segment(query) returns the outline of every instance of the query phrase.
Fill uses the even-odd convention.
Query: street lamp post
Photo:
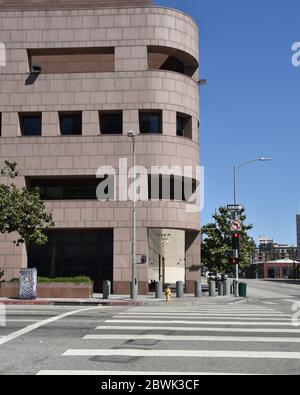
[[[234,165],[233,170],[233,176],[234,202],[235,207],[237,204],[237,174],[238,170],[252,163],[259,162],[263,162],[272,161],[272,158],[268,158],[262,157],[263,158],[259,158],[252,160],[248,161],[238,166]],[[238,292],[239,272],[239,264],[236,264],[236,295],[234,296],[238,296]],[[234,220],[238,219],[237,217],[237,213],[235,210],[234,212]]]
[[[131,249],[132,257],[132,273],[131,294],[131,299],[136,302],[138,295],[138,288],[136,272],[136,214],[136,160],[135,143],[135,139],[136,135],[133,131],[129,131],[127,136],[132,139],[132,152],[133,172],[132,195],[132,213],[131,217],[132,221]]]

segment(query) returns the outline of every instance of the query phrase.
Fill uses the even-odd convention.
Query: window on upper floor
[[[162,111],[154,111],[150,110],[148,111],[140,111],[139,113],[140,133],[145,134],[161,134],[162,132]]]
[[[81,135],[82,133],[82,112],[60,112],[59,114],[60,128],[61,135],[65,136],[76,135]]]
[[[42,134],[42,113],[19,113],[19,116],[20,128],[22,136],[41,136]]]
[[[46,177],[42,178],[38,177],[26,178],[26,183],[29,190],[37,189],[42,200],[48,201],[59,200],[97,200],[97,196],[96,193],[98,185],[108,177],[99,178],[93,177],[85,177],[79,176],[77,177]]]
[[[176,124],[177,130],[177,136],[183,137],[187,138],[192,139],[192,117],[188,115],[180,113],[177,113],[177,126]]]
[[[197,186],[197,181],[194,179],[171,175],[157,175],[153,174],[148,176],[148,196],[149,200],[154,200],[187,201],[192,197],[196,190]]]
[[[101,134],[112,135],[123,134],[123,112],[121,111],[101,111],[100,113],[99,111],[100,127],[100,132]]]
[[[186,75],[190,77],[194,76],[199,66],[198,61],[191,55],[183,51],[174,48],[159,46],[148,46],[148,66],[150,70],[162,70],[171,71]]]
[[[115,51],[113,47],[105,47],[101,48],[59,48],[37,49],[28,49],[28,59],[30,67],[35,64],[41,65],[41,73],[81,73],[104,72],[113,72],[115,69]]]

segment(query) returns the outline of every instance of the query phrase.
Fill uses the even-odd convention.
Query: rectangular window
[[[162,111],[140,111],[139,113],[140,129],[140,133],[149,134],[161,134],[162,132]]]
[[[40,113],[19,113],[20,128],[22,136],[41,136],[42,132],[42,114]]]
[[[188,138],[192,139],[192,117],[185,114],[177,113],[177,136]]]
[[[45,178],[27,178],[26,180],[28,189],[31,190],[37,189],[40,195],[42,200],[48,201],[55,200],[96,200],[97,196],[96,194],[98,185],[105,179],[109,177],[102,178],[90,177],[82,177],[64,178],[66,177],[49,178]],[[110,198],[114,198],[111,195]]]
[[[74,135],[81,135],[82,133],[82,113],[80,112],[70,112],[62,113],[63,112],[59,113],[60,127],[61,135],[67,136]]]
[[[123,134],[123,112],[121,111],[104,111],[106,112],[101,112],[99,113],[100,121],[100,133],[103,134],[107,134],[111,135],[118,134]]]

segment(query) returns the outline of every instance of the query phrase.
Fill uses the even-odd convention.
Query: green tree
[[[203,237],[202,246],[202,263],[212,271],[224,272],[228,273],[233,271],[232,258],[231,231],[230,227],[231,219],[231,214],[226,207],[220,207],[218,211],[213,215],[214,223],[210,223],[202,227],[202,233]],[[241,269],[245,268],[249,263],[251,254],[255,251],[255,243],[249,236],[247,232],[254,227],[251,225],[247,225],[243,222],[246,220],[245,211],[244,209],[241,213],[241,220],[244,224],[241,233],[240,265]]]
[[[51,213],[46,210],[44,203],[40,198],[38,191],[29,191],[25,188],[18,188],[12,181],[18,176],[17,166],[17,162],[11,163],[6,160],[5,165],[0,175],[10,178],[12,182],[7,184],[9,185],[0,184],[0,232],[4,234],[16,232],[20,237],[13,242],[17,245],[24,243],[28,245],[43,245],[47,243],[47,237],[44,230],[54,226]]]

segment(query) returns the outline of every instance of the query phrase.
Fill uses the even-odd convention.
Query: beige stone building
[[[1,124],[0,151],[1,167],[5,160],[17,161],[20,171],[19,184],[29,188],[38,187],[49,209],[53,212],[55,227],[49,234],[48,246],[40,248],[17,247],[12,243],[13,235],[0,237],[0,268],[4,268],[6,280],[17,277],[21,267],[37,267],[39,275],[54,276],[89,275],[95,281],[95,290],[101,290],[102,280],[113,280],[113,293],[129,293],[131,277],[131,201],[122,199],[98,201],[96,197],[96,171],[101,166],[110,166],[118,170],[120,158],[127,158],[130,168],[132,143],[126,132],[133,130],[136,134],[137,163],[149,170],[151,166],[191,166],[195,169],[199,162],[198,28],[190,16],[176,10],[157,7],[149,0],[0,0],[0,41],[6,46],[6,66],[0,66],[0,102]],[[179,265],[188,290],[192,290],[194,280],[199,279],[200,265],[199,212],[188,212],[186,201],[171,194],[170,200],[160,194],[154,200],[148,190],[149,200],[138,202],[137,215],[138,263],[143,255],[148,257],[147,264],[138,264],[139,291],[146,294],[149,283],[157,274],[151,264],[156,265],[151,255],[151,234],[167,234],[178,238],[177,252],[167,253],[170,257],[170,266]],[[176,279],[177,273],[166,270],[166,278]],[[118,171],[116,175],[117,197],[121,189]]]

